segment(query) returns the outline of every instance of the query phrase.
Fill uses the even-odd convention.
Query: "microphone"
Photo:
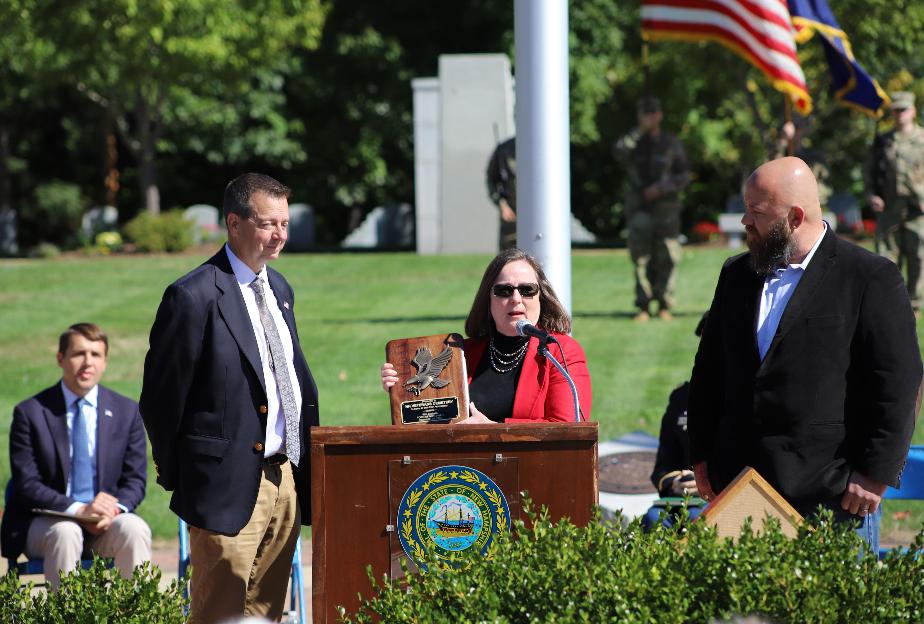
[[[521,319],[516,322],[516,331],[518,336],[524,336],[535,337],[542,341],[546,342],[553,338],[551,337],[549,333],[535,326],[529,320]]]
[[[564,354],[559,343],[554,336],[543,330],[538,328],[526,319],[519,319],[515,325],[516,331],[519,336],[526,336],[535,337],[540,340],[539,352],[547,358],[558,370],[569,384],[572,395],[575,417],[575,422],[581,422],[581,411],[577,389],[573,381],[566,368],[559,363],[551,353],[548,348],[548,342],[554,342],[559,345],[559,349],[564,360]]]

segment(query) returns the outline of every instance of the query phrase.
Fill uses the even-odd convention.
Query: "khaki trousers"
[[[243,615],[260,616],[277,622],[283,613],[291,563],[300,529],[300,514],[290,462],[279,465],[263,465],[263,473],[255,507],[247,524],[237,535],[225,535],[190,526],[191,601],[189,623],[194,624],[218,622]]]
[[[84,532],[79,524],[73,521],[40,516],[33,519],[28,530],[25,552],[28,558],[43,558],[45,578],[52,590],[58,590],[61,573],[76,569],[82,554],[86,549],[103,557],[113,559],[123,578],[130,578],[134,567],[151,559],[151,532],[144,520],[132,513],[122,513],[115,517],[108,530],[97,536]]]

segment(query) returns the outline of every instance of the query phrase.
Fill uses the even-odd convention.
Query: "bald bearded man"
[[[879,502],[887,485],[898,486],[913,431],[922,366],[911,305],[901,276],[893,263],[837,237],[822,219],[815,176],[803,161],[789,156],[763,164],[747,180],[744,223],[749,252],[729,259],[722,269],[692,373],[688,420],[692,460],[700,492],[710,497],[727,486],[745,466],[752,466],[805,516],[820,504],[834,510],[837,520],[858,519],[862,538],[878,550]]]

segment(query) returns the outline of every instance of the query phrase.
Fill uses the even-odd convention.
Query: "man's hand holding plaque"
[[[389,391],[393,424],[449,424],[465,419],[468,413],[468,387],[462,336],[453,333],[389,341],[386,346],[386,364],[383,368],[383,384]],[[394,375],[385,375],[386,371],[393,371]]]

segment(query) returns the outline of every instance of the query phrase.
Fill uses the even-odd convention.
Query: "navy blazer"
[[[172,493],[170,508],[192,526],[233,535],[246,525],[255,506],[262,473],[268,401],[256,336],[224,246],[211,259],[167,287],[152,327],[140,401],[141,411],[150,439],[158,483]],[[310,524],[310,474],[309,427],[318,424],[317,388],[301,349],[295,323],[293,290],[280,273],[267,267],[268,279],[292,338],[296,373],[302,394],[300,466],[293,469],[303,524]]]
[[[10,434],[10,456],[12,475],[7,506],[2,519],[2,556],[15,557],[23,552],[33,507],[62,511],[76,501],[65,495],[71,466],[70,441],[66,418],[67,409],[60,383],[15,406]],[[136,402],[101,385],[98,390],[96,461],[98,490],[112,495],[130,511],[135,509],[144,498],[146,485],[147,457],[144,428]]]
[[[752,466],[802,512],[843,494],[851,470],[897,487],[914,428],[917,392],[922,380],[922,366],[913,313],[901,274],[892,262],[837,237],[829,227],[784,312],[765,358],[760,361],[755,333],[764,278],[750,269],[748,253],[729,259],[723,267],[694,365],[688,414],[692,463],[707,461],[710,482],[718,493],[746,466]]]

